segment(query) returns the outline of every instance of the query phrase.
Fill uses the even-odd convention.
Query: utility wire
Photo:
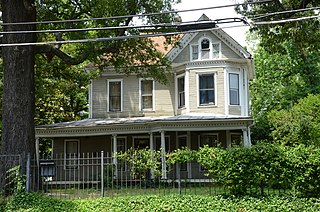
[[[210,7],[191,9],[172,11],[166,11],[155,13],[138,14],[134,15],[130,15],[118,16],[108,17],[94,18],[80,19],[60,20],[38,21],[40,22],[26,22],[6,23],[0,23],[0,25],[4,26],[19,25],[27,25],[42,24],[61,23],[80,22],[91,21],[108,20],[113,19],[111,20],[118,19],[128,18],[139,17],[145,17],[159,15],[174,13],[193,12],[193,11],[206,10],[224,8],[229,7],[233,7],[247,5],[251,5],[264,3],[273,2],[273,0],[259,0],[261,1],[242,3],[223,5]]]
[[[267,13],[262,15],[250,18],[251,20],[255,20],[271,16],[283,14],[290,13],[301,12],[305,11],[314,10],[320,9],[320,7],[313,7],[311,8],[306,8],[302,9],[290,10],[275,12],[271,13]]]
[[[277,24],[286,23],[300,21],[313,19],[320,18],[320,15],[315,16],[302,17],[298,18],[288,19],[273,21],[267,21],[257,22],[253,22],[252,25],[268,25]]]
[[[57,33],[74,32],[95,31],[107,30],[128,29],[135,29],[140,28],[138,29],[157,28],[170,28],[179,30],[185,28],[196,28],[200,26],[200,27],[204,25],[212,25],[221,23],[225,23],[242,22],[249,25],[247,21],[245,19],[235,17],[237,18],[229,18],[219,19],[204,21],[191,21],[185,22],[165,23],[149,25],[122,26],[108,27],[96,27],[86,28],[66,29],[44,30],[40,30],[18,31],[6,31],[0,32],[0,35],[9,34],[17,34],[38,33]]]
[[[216,30],[228,28],[242,27],[246,27],[248,25],[236,25],[232,26],[222,27],[217,28],[217,27],[212,28],[192,30],[176,32],[169,32],[150,34],[133,35],[125,36],[119,36],[115,37],[99,38],[86,39],[72,40],[52,41],[43,42],[39,42],[21,43],[14,43],[0,44],[0,47],[20,46],[39,45],[59,44],[74,43],[83,43],[94,42],[109,41],[122,40],[138,38],[146,38],[164,36],[182,34],[192,33],[201,32],[205,30]]]

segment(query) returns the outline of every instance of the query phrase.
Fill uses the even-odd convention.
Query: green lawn
[[[265,197],[256,197],[244,196],[240,197],[215,195],[180,195],[176,194],[164,195],[150,195],[128,196],[112,198],[108,197],[88,200],[61,200],[34,193],[27,194],[22,194],[18,195],[1,208],[4,211],[51,211],[55,212],[64,211],[134,211],[237,211],[237,212],[252,211],[320,211],[320,199],[314,198],[301,198],[290,196],[282,196],[276,195]]]

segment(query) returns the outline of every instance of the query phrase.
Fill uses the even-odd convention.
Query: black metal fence
[[[228,194],[229,190],[225,187],[214,181],[198,163],[179,164],[167,166],[165,180],[162,176],[157,176],[150,170],[140,175],[133,175],[130,171],[130,165],[125,162],[118,161],[109,153],[98,152],[94,153],[72,154],[68,155],[64,154],[57,154],[53,155],[49,158],[45,157],[40,158],[27,156],[27,161],[22,161],[20,156],[0,156],[1,161],[6,161],[7,167],[7,171],[18,165],[25,167],[26,190],[29,191],[41,192],[47,195],[60,198],[74,199],[77,198],[95,198],[103,196],[113,196],[155,194],[169,194],[173,193],[177,194],[207,194],[211,195],[224,194]],[[6,178],[4,190],[12,186],[14,176]],[[258,194],[261,192],[261,188],[252,188],[248,185],[251,193]],[[286,192],[279,190],[264,190],[268,193],[273,193]]]

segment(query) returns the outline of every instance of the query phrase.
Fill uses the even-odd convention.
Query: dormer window
[[[209,38],[204,38],[198,41],[200,42],[196,45],[191,45],[191,53],[190,55],[191,61],[198,60],[204,60],[215,59],[220,58],[221,50],[221,43],[219,42],[212,43]]]

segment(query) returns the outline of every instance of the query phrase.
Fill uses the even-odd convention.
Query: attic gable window
[[[203,39],[201,42],[201,58],[202,60],[206,59],[210,59],[210,41],[207,39]]]
[[[219,42],[214,42],[216,43],[211,42],[208,38],[203,38],[201,41],[200,39],[198,45],[191,45],[190,53],[190,57],[191,61],[197,60],[201,60],[216,59],[221,57],[221,43]]]

